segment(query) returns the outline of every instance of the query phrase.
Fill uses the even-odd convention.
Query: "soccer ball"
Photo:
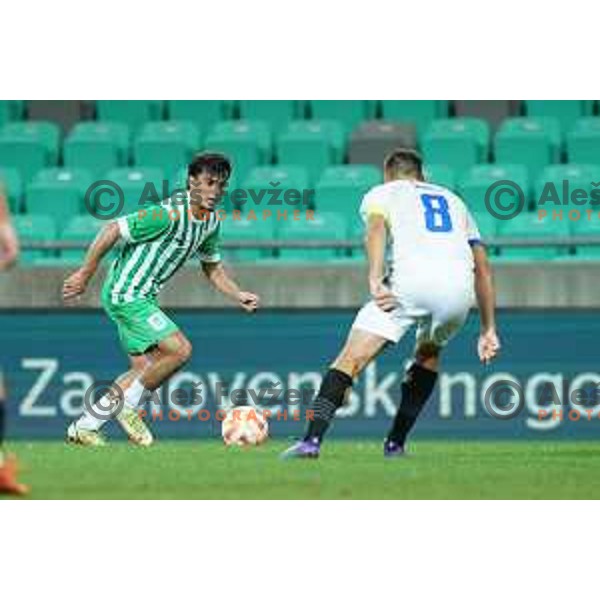
[[[235,407],[228,411],[225,418],[222,423],[222,437],[226,446],[252,446],[259,445],[265,442],[268,436],[268,423],[261,410],[254,407],[246,406]]]

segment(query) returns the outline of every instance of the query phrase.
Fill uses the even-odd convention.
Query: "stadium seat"
[[[196,126],[201,134],[205,134],[218,122],[230,117],[230,115],[226,110],[226,104],[219,100],[172,100],[167,103],[168,118],[172,120],[193,122]]]
[[[192,122],[184,121],[164,121],[148,123],[144,125],[134,144],[135,164],[162,168],[169,179],[176,175],[177,170],[188,164],[191,157],[199,149],[199,134],[198,129]]]
[[[154,167],[146,167],[141,166],[133,168],[123,168],[113,169],[107,172],[104,178],[116,184],[122,190],[124,197],[124,207],[116,217],[131,213],[144,208],[156,201],[156,197],[160,201],[169,196],[169,183],[162,170]],[[105,205],[111,205],[114,200],[109,201],[102,197],[101,202]]]
[[[485,197],[488,189],[497,182],[504,180],[516,183],[521,189],[525,197],[525,209],[528,208],[530,197],[530,186],[527,169],[524,165],[506,164],[493,164],[491,165],[475,165],[464,174],[458,185],[461,197],[465,200],[471,211],[478,213],[486,212]],[[515,191],[515,196],[510,195],[505,198],[500,197],[502,204],[518,201]]]
[[[13,168],[0,168],[0,189],[2,189],[7,198],[10,211],[15,214],[21,212],[22,206],[23,188],[23,184],[18,170]]]
[[[84,199],[87,190],[94,178],[87,170],[64,168],[51,168],[39,171],[30,184],[26,186],[25,201],[26,213],[31,214],[52,215],[59,230],[74,215],[79,214],[85,210]]]
[[[428,182],[444,186],[452,190],[456,189],[456,175],[453,169],[452,169],[446,165],[440,164],[429,164],[425,166],[425,177]]]
[[[593,188],[591,182],[600,179],[600,166],[575,164],[553,165],[545,167],[536,181],[534,193],[537,208],[550,210],[562,210],[565,214],[572,209],[586,209],[590,207],[587,201],[581,206],[576,205],[571,199],[571,195],[577,188],[585,191],[588,197]],[[567,181],[568,190],[567,194],[569,204],[563,204],[564,190],[564,181]],[[551,185],[553,187],[545,187]]]
[[[519,118],[509,119],[504,122],[497,134],[495,140],[495,162],[500,163],[510,164],[521,163],[528,167],[530,178],[535,178],[544,167],[559,160],[561,138],[559,121],[552,117],[540,118]]]
[[[19,120],[22,116],[23,110],[23,101],[7,100],[0,100],[0,128],[4,126],[7,122]]]
[[[588,219],[587,214],[582,213],[581,219],[570,222],[571,231],[574,236],[579,236],[592,237],[597,238],[600,242],[600,220],[596,210],[591,214],[591,219]],[[600,246],[575,245],[576,256],[585,259],[593,259],[600,260]]]
[[[304,241],[317,240],[327,241],[332,240],[344,241],[347,237],[347,224],[345,219],[342,215],[315,211],[312,220],[307,220],[304,216],[299,220],[289,219],[279,222],[278,237],[281,241],[292,240]],[[280,248],[279,255],[280,260],[299,261],[309,261],[335,259],[343,258],[346,254],[343,249],[327,248],[317,248],[313,249],[305,248]]]
[[[299,118],[299,113],[298,102],[293,100],[240,100],[239,105],[241,118],[245,120],[259,120],[268,124],[273,132],[276,133],[284,130],[289,121]]]
[[[433,164],[438,163],[445,164],[455,170],[458,175],[465,172],[469,168],[478,163],[487,162],[490,132],[488,124],[482,120],[471,118],[450,119],[436,120],[432,122],[429,128],[421,138],[421,146],[426,162]]]
[[[346,218],[351,228],[353,226],[353,222],[357,220],[361,201],[364,195],[370,188],[383,182],[381,170],[371,165],[347,165],[343,166],[331,167],[326,169],[317,183],[315,190],[315,204],[317,212],[321,211],[340,215]]]
[[[583,163],[600,165],[600,117],[589,117],[577,120],[572,128],[567,135],[567,151],[569,162],[576,163]]]
[[[79,215],[72,218],[67,222],[60,235],[61,239],[67,242],[80,242],[87,245],[91,243],[99,231],[107,222],[99,219],[87,214],[85,215]],[[69,248],[71,249],[61,249],[60,256],[64,261],[73,262],[81,261],[85,255],[86,249]]]
[[[243,180],[253,167],[270,162],[272,153],[271,144],[271,135],[267,125],[259,121],[225,121],[215,125],[206,139],[205,146],[207,150],[220,151],[230,156],[233,162],[233,166],[239,180]]]
[[[455,116],[460,118],[467,117],[482,119],[489,124],[494,132],[502,122],[507,118],[519,115],[520,102],[509,100],[454,100],[453,104]]]
[[[536,212],[523,212],[513,219],[501,221],[498,226],[498,239],[510,237],[523,239],[538,238],[543,238],[547,239],[548,246],[538,247],[501,248],[500,253],[501,259],[512,260],[527,260],[552,259],[569,254],[569,247],[552,246],[553,240],[568,238],[570,231],[569,222],[565,219],[552,221],[550,217],[540,220]]]
[[[62,135],[69,132],[77,123],[83,119],[85,101],[75,100],[29,100],[27,103],[27,112],[28,120],[35,121],[42,121],[51,122],[59,127]]]
[[[274,215],[278,211],[306,210],[305,200],[314,201],[307,193],[308,189],[308,175],[307,170],[304,166],[288,165],[257,167],[251,170],[247,178],[243,181],[242,186],[246,193],[245,202],[239,203],[232,197],[232,205],[236,208],[246,211],[250,209],[259,210],[271,210]],[[267,190],[279,190],[279,195],[275,196]],[[269,205],[270,200],[281,202],[277,205]],[[279,182],[277,186],[270,185]],[[295,189],[295,193],[288,191]],[[287,202],[285,199],[287,192]],[[263,194],[262,190],[266,190]]]
[[[593,101],[589,100],[524,100],[525,115],[532,117],[552,117],[558,119],[562,129],[566,131],[572,127],[577,119],[584,116],[592,114],[593,105]]]
[[[22,245],[27,242],[41,242],[52,241],[56,239],[56,225],[54,220],[50,215],[33,214],[31,215],[18,215],[13,218],[13,224]],[[23,249],[22,247],[19,258],[19,262],[24,265],[31,265],[35,263],[36,259],[49,257],[57,255],[55,251],[47,249]]]
[[[372,164],[380,168],[386,156],[393,150],[399,147],[410,148],[416,148],[416,130],[414,124],[383,121],[365,121],[352,132],[348,149],[349,162],[355,164]]]
[[[361,100],[313,100],[309,102],[309,110],[310,118],[320,120],[336,120],[341,122],[346,132],[349,132],[357,126],[364,120],[374,117],[374,106],[372,102]]]
[[[124,123],[106,122],[85,122],[77,124],[65,141],[63,153],[65,166],[75,168],[86,168],[96,176],[112,168],[127,165],[129,154],[129,129]]]
[[[276,142],[278,162],[288,164],[303,164],[309,171],[311,181],[315,181],[324,169],[328,166],[342,161],[344,152],[344,129],[339,121],[292,121],[284,132],[280,134]]]
[[[35,141],[43,144],[48,153],[51,164],[55,164],[58,161],[60,140],[61,135],[59,127],[55,123],[44,121],[24,121],[22,122],[12,122],[5,125],[1,132],[2,135],[14,140]]]
[[[154,100],[99,100],[96,102],[97,112],[97,121],[103,121],[120,122],[129,126],[133,133],[137,132],[147,121],[157,121],[162,119],[163,106],[162,101]]]
[[[497,237],[498,227],[499,220],[490,214],[488,213],[476,213],[473,217],[479,230],[483,242],[487,243]],[[495,255],[495,252],[491,253]]]
[[[381,100],[383,119],[390,121],[410,122],[415,124],[418,135],[426,130],[434,119],[442,119],[448,117],[448,102],[439,100]]]
[[[272,241],[275,236],[275,231],[277,226],[276,219],[271,218],[263,219],[260,212],[256,211],[256,220],[249,220],[245,214],[242,214],[242,218],[238,220],[234,218],[234,215],[229,215],[223,223],[223,241],[239,241],[244,242],[257,240],[258,241]],[[225,258],[238,261],[264,259],[273,258],[275,252],[271,249],[246,248],[242,249],[228,249],[224,251]]]

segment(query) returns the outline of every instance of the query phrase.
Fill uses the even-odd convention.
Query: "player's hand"
[[[259,296],[251,292],[244,291],[240,291],[238,296],[238,300],[241,308],[247,312],[255,312],[258,307],[260,299]]]
[[[82,268],[80,268],[72,274],[64,281],[63,288],[63,301],[67,304],[74,303],[78,297],[82,295],[86,290],[90,278],[90,274]]]
[[[497,355],[500,349],[500,344],[496,331],[492,329],[481,333],[478,342],[478,354],[482,363],[489,364]]]
[[[387,312],[391,311],[398,307],[398,301],[390,289],[388,288],[380,282],[371,282],[370,287],[370,292],[373,299],[379,308]]]

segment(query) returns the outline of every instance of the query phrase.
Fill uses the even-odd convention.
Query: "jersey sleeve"
[[[387,196],[382,190],[375,189],[368,192],[363,199],[360,208],[360,214],[363,221],[367,223],[370,216],[377,215],[383,216],[385,220],[389,223],[390,219]]]
[[[479,229],[474,219],[469,210],[465,208],[466,226],[466,231],[468,244],[472,246],[485,243],[482,241]]]
[[[150,241],[156,238],[166,231],[170,225],[170,219],[161,211],[157,212],[151,211],[139,211],[116,219],[122,238],[129,243],[137,243]]]
[[[214,231],[203,241],[198,250],[198,256],[202,262],[211,263],[216,263],[221,261],[221,242],[222,238],[221,225],[220,221]]]

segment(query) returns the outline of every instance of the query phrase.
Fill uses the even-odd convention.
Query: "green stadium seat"
[[[272,241],[275,237],[275,231],[277,226],[276,219],[271,218],[263,219],[261,213],[256,211],[257,220],[249,220],[243,213],[241,219],[234,219],[232,215],[227,217],[222,225],[224,241]],[[228,259],[238,261],[242,261],[273,258],[275,252],[271,249],[249,248],[247,249],[228,249],[224,251],[224,256]]]
[[[311,100],[309,103],[310,118],[317,120],[336,120],[341,122],[347,134],[364,120],[374,117],[374,103],[364,100]]]
[[[591,214],[591,219],[588,219],[587,214],[583,213],[581,219],[570,222],[571,231],[574,236],[579,236],[592,237],[597,238],[600,242],[600,221],[596,210]],[[575,250],[577,257],[585,259],[593,259],[600,260],[600,246],[576,245]]]
[[[56,239],[56,225],[54,220],[50,215],[33,214],[31,215],[18,215],[13,218],[13,224],[22,245],[28,242],[41,242],[52,241]],[[22,249],[20,253],[19,262],[24,265],[31,265],[35,263],[36,259],[47,257],[55,256],[57,252],[47,249]]]
[[[382,115],[385,120],[395,121],[410,122],[414,123],[417,128],[418,133],[424,132],[434,119],[445,119],[448,115],[448,102],[439,100],[381,100],[382,110]]]
[[[534,193],[536,204],[536,208],[549,210],[562,210],[565,214],[572,209],[584,210],[590,207],[586,200],[585,204],[578,206],[570,200],[571,195],[576,188],[587,192],[588,198],[593,188],[590,182],[600,180],[600,166],[576,164],[568,164],[566,165],[553,165],[545,167],[536,181]],[[562,204],[564,193],[563,187],[565,179],[568,183],[568,189],[569,205]],[[545,187],[552,183],[552,187]]]
[[[61,137],[60,128],[54,123],[46,121],[26,121],[22,122],[12,122],[5,125],[2,130],[2,135],[14,140],[33,141],[42,143],[48,152],[49,158],[51,164],[56,164],[59,155],[60,135]]]
[[[325,241],[334,240],[343,241],[347,239],[347,223],[343,215],[314,211],[312,220],[307,220],[303,214],[301,220],[288,219],[279,223],[278,234],[278,239],[282,241],[302,241],[321,240]],[[280,260],[313,262],[319,260],[343,259],[346,255],[345,249],[327,248],[317,248],[313,249],[305,248],[280,248],[279,253]]]
[[[252,168],[258,165],[269,163],[272,155],[271,142],[271,135],[268,127],[265,123],[258,121],[225,121],[215,125],[206,139],[205,146],[207,150],[223,152],[232,159],[234,169],[239,180],[243,180]]]
[[[117,217],[134,212],[145,208],[158,198],[159,202],[169,196],[169,183],[161,169],[154,167],[146,167],[141,166],[133,168],[119,168],[108,171],[104,178],[116,184],[122,190],[124,197],[124,206]],[[101,198],[102,204],[108,205],[117,200]]]
[[[577,119],[586,115],[592,115],[593,101],[589,100],[525,100],[524,103],[526,115],[532,117],[553,117],[558,119],[563,130],[571,128]]]
[[[352,228],[352,223],[359,218],[358,213],[363,196],[370,188],[383,182],[381,170],[371,165],[347,165],[343,166],[331,167],[326,169],[317,183],[315,190],[315,202],[316,210],[338,214],[346,218]]]
[[[87,169],[97,176],[111,168],[127,166],[129,157],[129,143],[130,135],[128,126],[122,123],[104,121],[106,122],[83,122],[76,125],[66,139],[63,150],[65,166],[75,168],[83,168]]]
[[[498,227],[499,221],[495,217],[488,213],[478,213],[473,216],[480,233],[482,242],[487,245],[492,240],[496,239],[498,234]],[[489,248],[488,251],[491,256],[495,256],[497,253],[494,248]]]
[[[239,105],[241,118],[245,120],[259,120],[268,124],[274,133],[282,131],[286,128],[289,121],[296,119],[299,115],[299,111],[298,102],[293,100],[240,100]]]
[[[156,100],[98,100],[96,103],[97,115],[97,121],[103,121],[120,122],[128,125],[133,132],[138,131],[147,121],[157,121],[162,119],[163,106],[162,101]]]
[[[0,189],[2,189],[7,198],[10,211],[15,214],[21,212],[22,207],[23,189],[23,183],[18,170],[13,168],[0,168]]]
[[[308,174],[305,166],[283,165],[258,167],[251,170],[247,178],[243,181],[242,186],[246,193],[246,200],[241,205],[232,198],[232,203],[238,208],[246,211],[252,208],[257,211],[270,210],[275,214],[279,211],[305,210],[307,206],[304,202],[305,198],[309,200],[314,200],[307,196],[305,192],[308,188]],[[269,201],[275,197],[269,192],[272,188],[280,191],[276,199],[281,205],[270,205]],[[260,204],[256,204],[252,196],[252,192]],[[267,190],[260,201],[262,190]],[[271,182],[275,183],[280,182],[278,186],[272,186]],[[288,191],[296,189],[297,193],[292,193]],[[284,201],[286,192],[288,201]]]
[[[476,165],[467,171],[458,184],[461,196],[465,201],[472,212],[479,213],[486,212],[485,197],[488,189],[497,182],[504,180],[516,183],[522,190],[525,196],[525,209],[527,209],[530,198],[530,186],[527,169],[524,165],[508,164],[492,164],[490,165]],[[516,196],[509,196],[505,199],[500,198],[503,203],[513,202],[519,200]]]
[[[498,226],[498,239],[510,237],[523,239],[532,238],[546,238],[549,245],[541,247],[501,248],[500,255],[502,259],[511,260],[527,260],[552,259],[569,254],[569,247],[551,246],[554,240],[569,238],[570,228],[567,220],[551,220],[550,217],[540,220],[537,213],[531,213],[523,212],[513,219],[501,221]]]
[[[50,123],[40,122],[30,122],[26,123],[8,123],[0,132],[0,166],[18,169],[24,182],[29,182],[36,172],[45,167],[56,164],[58,152],[59,132],[58,127]]]
[[[442,164],[429,164],[425,166],[426,181],[446,187],[452,190],[456,188],[456,174],[452,168]]]
[[[445,164],[455,170],[457,174],[462,173],[475,164],[487,161],[490,135],[489,125],[483,120],[472,118],[453,118],[433,121],[421,139],[421,146],[427,163],[433,164],[438,163]]]
[[[507,119],[501,126],[496,136],[495,143],[495,161],[500,164],[504,163],[511,164],[520,163],[528,166],[530,178],[535,178],[543,168],[549,164],[559,161],[561,138],[559,120],[550,117],[526,118]]]
[[[567,135],[567,151],[569,162],[576,163],[600,164],[600,117],[590,117],[577,120],[571,130]]]
[[[198,151],[199,143],[199,134],[198,129],[192,122],[184,121],[163,121],[145,124],[135,141],[134,148],[135,163],[140,165],[160,167],[170,179],[176,174],[177,170],[188,164],[194,153]]]
[[[316,180],[324,169],[328,166],[342,161],[344,152],[344,132],[341,123],[337,121],[295,121],[290,123],[286,131],[277,138],[277,150],[278,162],[289,164],[304,164],[308,170],[312,181]]]
[[[68,242],[80,242],[89,245],[106,223],[106,221],[97,219],[90,215],[79,215],[71,218],[63,229],[60,236],[61,240]],[[64,261],[75,262],[79,262],[83,260],[86,252],[85,248],[78,249],[76,248],[60,250],[60,256]]]
[[[85,210],[84,199],[87,190],[93,180],[93,176],[87,170],[64,168],[52,168],[39,171],[31,182],[26,188],[25,200],[26,212],[30,214],[53,215],[56,225],[60,228],[74,215],[81,213]]]
[[[0,127],[4,126],[4,125],[10,121],[14,121],[18,120],[22,117],[23,111],[23,101],[9,100],[0,100]]]
[[[223,101],[217,100],[172,100],[167,102],[167,106],[168,118],[172,120],[193,122],[196,126],[201,134],[205,134],[218,122],[230,117],[229,113],[226,109],[226,105]]]

